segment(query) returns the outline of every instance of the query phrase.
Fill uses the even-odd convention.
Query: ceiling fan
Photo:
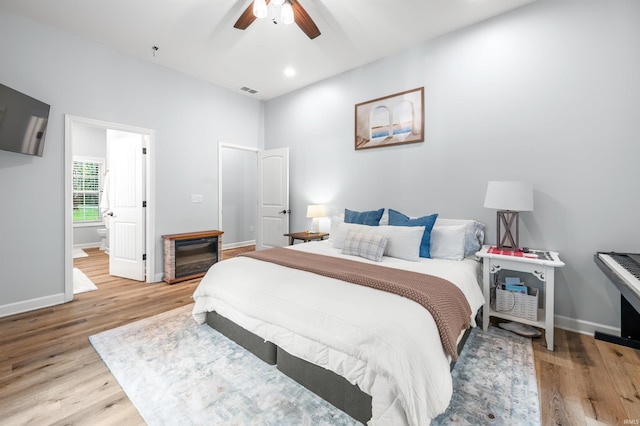
[[[305,10],[297,0],[273,0],[277,4],[282,4],[283,12],[283,22],[288,23],[295,22],[298,26],[310,39],[314,39],[321,34],[317,26]],[[271,0],[254,0],[246,9],[238,19],[234,25],[235,28],[244,30],[258,18],[263,18],[267,16],[267,6]]]

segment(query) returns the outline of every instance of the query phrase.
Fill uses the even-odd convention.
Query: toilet
[[[106,245],[107,229],[105,228],[99,228],[98,227],[97,232],[101,239],[101,241],[99,249],[105,251],[106,249]]]

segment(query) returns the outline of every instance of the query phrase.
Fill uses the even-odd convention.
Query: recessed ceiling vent
[[[258,91],[254,89],[252,89],[248,87],[245,86],[240,89],[243,91],[245,91],[251,94],[255,94],[259,92]]]

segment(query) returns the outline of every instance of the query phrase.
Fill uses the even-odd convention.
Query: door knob
[[[279,214],[290,214],[291,210],[283,210],[279,212],[277,213]]]

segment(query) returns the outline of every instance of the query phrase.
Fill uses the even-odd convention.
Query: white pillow
[[[389,221],[389,215],[388,211],[389,211],[386,207],[384,211],[384,212],[379,222],[379,226],[387,226]]]
[[[374,228],[373,232],[387,236],[389,240],[385,254],[388,256],[415,262],[419,261],[420,247],[425,228],[424,226],[379,226]]]
[[[448,226],[438,225],[434,226],[431,232],[431,241],[430,254],[432,258],[436,258],[452,260],[462,260],[465,256],[465,242],[466,224]]]
[[[359,256],[376,262],[380,262],[382,258],[389,239],[386,236],[369,232],[361,232],[349,230],[345,239],[342,254],[353,255]]]
[[[331,216],[330,220],[329,241],[333,241],[336,237],[336,235],[338,232],[338,228],[340,224],[344,223],[344,218],[339,216]]]
[[[462,225],[466,225],[465,240],[465,257],[472,256],[478,251],[480,250],[484,241],[484,237],[485,225],[482,223],[474,220],[456,219],[447,219],[438,217],[435,223],[434,228],[441,226]]]
[[[351,223],[347,223],[343,221],[332,221],[332,225],[330,233],[330,237],[333,242],[333,247],[339,249],[343,248],[344,242],[348,232],[350,230],[361,232],[366,232],[374,228],[379,228],[373,226],[358,224]]]
[[[388,242],[384,255],[415,262],[419,260],[419,256],[420,246],[425,228],[424,226],[371,226],[341,222],[337,222],[332,229],[334,233],[333,242],[333,247],[338,249],[343,248],[347,234],[350,230],[360,232],[371,233],[388,237]]]

